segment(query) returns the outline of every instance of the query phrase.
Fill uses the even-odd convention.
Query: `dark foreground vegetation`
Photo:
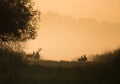
[[[0,84],[119,84],[120,66],[119,68],[120,62],[120,49],[118,49],[112,52],[108,52],[104,54],[100,55],[96,55],[93,61],[94,62],[68,62],[60,61],[62,62],[46,61],[42,61],[42,60],[35,62],[26,62],[26,60],[24,60],[25,53],[21,51],[17,52],[7,48],[0,48]]]

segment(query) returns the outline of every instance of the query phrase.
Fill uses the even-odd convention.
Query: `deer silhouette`
[[[77,60],[79,61],[85,61],[86,63],[87,59],[86,55],[82,55],[84,56],[80,56],[82,57]]]
[[[32,53],[34,54],[30,54],[26,55],[26,59],[32,60],[35,54],[35,52]]]
[[[40,55],[39,52],[43,49],[42,48],[38,49],[39,50],[35,53],[34,57],[34,60],[39,60],[40,59]]]

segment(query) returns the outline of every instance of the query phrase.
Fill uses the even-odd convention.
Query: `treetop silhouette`
[[[36,27],[37,29],[37,23],[40,19],[40,13],[39,11],[34,9],[33,4],[34,3],[30,0],[0,0],[0,39],[3,41],[13,41],[17,40],[21,41],[25,41],[29,39],[35,39],[37,32]]]

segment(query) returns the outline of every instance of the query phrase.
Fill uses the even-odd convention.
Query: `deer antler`
[[[39,52],[43,49],[41,48],[39,48],[38,51]]]

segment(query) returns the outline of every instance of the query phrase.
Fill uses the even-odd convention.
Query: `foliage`
[[[34,9],[33,4],[34,3],[30,0],[0,0],[0,37],[2,41],[16,41],[14,40],[26,41],[28,39],[35,39],[36,34],[37,22],[38,22],[40,18],[39,15],[40,15],[39,11]]]
[[[8,71],[9,73],[9,71],[18,69],[22,67],[23,67],[23,66],[25,63],[24,58],[25,54],[22,50],[21,52],[15,51],[8,47],[9,46],[3,46],[5,47],[0,46],[0,73],[3,69],[3,71]]]
[[[20,76],[21,69],[23,69],[26,65],[26,63],[24,59],[25,53],[22,51],[15,51],[11,48],[9,46],[5,45],[4,46],[0,45],[0,84],[18,84],[15,82],[19,80],[16,79],[20,79],[21,74]]]
[[[99,55],[99,54],[94,57],[94,61],[97,62],[104,62],[111,63],[109,62],[114,63],[120,63],[120,48],[119,48],[115,50],[110,52],[109,50],[109,52],[105,52],[104,54]]]

